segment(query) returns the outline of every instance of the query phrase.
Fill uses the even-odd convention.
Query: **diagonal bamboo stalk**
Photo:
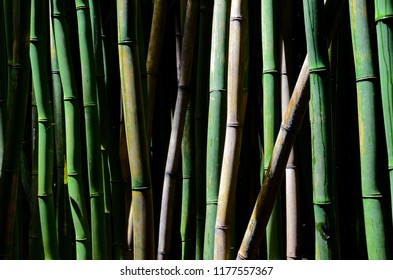
[[[124,108],[125,127],[132,180],[132,198],[134,254],[134,259],[154,259],[154,224],[153,213],[151,180],[145,124],[139,60],[137,38],[137,9],[138,1],[134,0],[130,1],[117,1],[118,38],[119,60],[120,66],[123,108]],[[131,75],[132,79],[128,80]]]
[[[375,86],[377,79],[374,72],[371,43],[371,39],[369,30],[368,11],[370,4],[365,0],[351,0],[349,3],[349,8],[351,27],[353,52],[354,56],[357,86],[358,100],[359,135],[360,147],[362,189],[364,221],[365,225],[368,256],[369,259],[387,259],[387,251],[384,219],[382,205],[382,194],[379,186],[377,182],[377,151],[376,134]]]
[[[22,1],[15,0],[12,2],[13,18],[13,40],[11,72],[9,78],[7,105],[7,116],[5,136],[5,144],[4,148],[3,161],[1,165],[0,178],[0,259],[11,259],[13,231],[14,228],[18,185],[18,172],[20,165],[20,161],[26,118],[29,78],[30,71],[29,50],[30,16],[31,0]]]
[[[179,80],[177,98],[172,126],[167,158],[165,170],[161,208],[159,232],[159,239],[157,257],[159,259],[168,259],[170,251],[170,242],[172,227],[172,222],[176,174],[178,171],[178,167],[180,156],[180,152],[181,140],[183,135],[186,109],[190,96],[190,88],[194,51],[199,4],[199,0],[189,0],[187,3],[187,8],[185,26],[185,31],[182,44],[181,63],[179,76]]]
[[[230,22],[229,31],[228,70],[228,95],[227,106],[228,112],[227,117],[226,134],[219,190],[214,245],[214,259],[229,259],[232,238],[233,207],[236,187],[241,143],[247,96],[242,90],[245,67],[246,40],[248,36],[248,1],[242,0],[233,0],[231,6]]]
[[[49,2],[42,0],[31,0],[31,6],[30,49],[30,55],[34,93],[37,105],[38,115],[38,177],[38,201],[44,250],[45,259],[59,259],[59,249],[58,238],[56,230],[53,185],[54,147],[54,135],[53,116],[50,97],[48,75],[48,62],[47,60],[49,22]]]

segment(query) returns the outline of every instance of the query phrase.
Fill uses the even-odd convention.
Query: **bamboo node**
[[[189,85],[179,84],[178,88],[181,90],[185,91],[189,91],[190,90],[190,86]]]
[[[310,74],[315,73],[319,73],[328,71],[327,70],[327,68],[325,67],[315,67],[317,68],[313,68],[311,69],[310,67],[309,72]]]
[[[66,98],[65,96],[63,100],[66,101],[70,101],[78,99],[75,97],[77,96],[67,96]]]
[[[211,88],[209,92],[209,94],[210,94],[214,92],[224,93],[227,92],[227,89],[223,88]]]
[[[120,46],[124,45],[126,46],[130,46],[136,43],[136,41],[134,40],[128,39],[124,39],[126,40],[122,40],[118,42],[119,47]]]
[[[365,76],[357,78],[356,77],[356,82],[359,82],[372,80],[377,79],[377,77],[373,75],[367,75],[369,76]]]
[[[391,15],[387,15],[379,16],[375,18],[375,23],[379,23],[377,22],[382,21],[393,18],[393,14]]]
[[[40,42],[39,38],[37,37],[30,37],[30,43],[35,43]]]
[[[218,204],[218,200],[208,200],[207,202],[206,200],[206,205],[217,205]]]
[[[147,189],[151,189],[153,187],[150,185],[132,185],[131,188],[132,191],[142,191]]]
[[[289,133],[293,133],[293,132],[290,125],[288,125],[285,123],[281,123],[280,127]]]
[[[83,10],[87,10],[88,8],[88,6],[83,4],[81,5],[76,5],[76,11]]]
[[[102,196],[104,194],[97,192],[93,193],[92,193],[88,196],[91,198],[97,198]]]
[[[263,74],[277,74],[278,72],[278,70],[276,69],[266,69],[268,70],[263,70]]]
[[[240,260],[247,260],[248,258],[244,256],[240,253],[238,253],[237,256],[237,258],[235,259]]]
[[[224,231],[230,229],[230,226],[224,225],[217,225],[215,226],[216,230],[223,230]]]
[[[230,20],[231,21],[239,21],[240,22],[245,20],[246,19],[242,16],[232,16]]]
[[[22,64],[14,64],[12,63],[11,65],[12,69],[23,69],[24,68]]]
[[[84,106],[84,108],[91,107],[95,107],[98,105],[95,103],[85,103]]]
[[[225,126],[230,127],[238,128],[243,127],[243,126],[244,125],[239,122],[230,122]]]

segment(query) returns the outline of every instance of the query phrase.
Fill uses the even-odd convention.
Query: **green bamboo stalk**
[[[315,221],[315,247],[316,259],[335,259],[339,258],[339,240],[337,219],[335,199],[335,195],[332,132],[331,102],[329,92],[329,86],[327,46],[326,37],[323,31],[323,14],[324,4],[322,0],[315,1],[305,0],[303,2],[305,23],[307,44],[307,50],[309,55],[310,75],[310,93],[311,97],[310,108],[310,119],[311,123],[313,188],[313,197]]]
[[[384,120],[385,132],[388,154],[388,166],[390,181],[391,203],[393,203],[393,116],[392,112],[393,100],[393,57],[392,53],[393,45],[393,0],[375,0],[375,18],[377,38],[378,48],[379,72]]]
[[[81,146],[80,125],[79,106],[77,90],[72,62],[70,45],[67,37],[65,17],[65,10],[64,1],[56,0],[52,0],[51,4],[55,43],[60,75],[64,98],[64,104],[66,143],[66,159],[67,165],[66,167],[67,173],[65,174],[68,187],[72,217],[75,231],[76,255],[76,259],[91,259],[91,239],[86,207],[84,190],[82,177],[81,156]]]
[[[154,259],[154,227],[152,196],[152,190],[146,133],[141,82],[137,37],[137,10],[138,0],[131,1],[117,1],[117,8],[119,57],[121,81],[125,128],[127,140],[128,152],[132,182],[132,199],[134,246],[134,259]],[[130,75],[133,79],[129,80]]]
[[[56,147],[56,194],[57,192],[56,211],[57,229],[59,240],[59,251],[61,259],[73,259],[73,248],[72,244],[73,240],[73,229],[69,195],[65,171],[65,159],[66,155],[65,146],[65,125],[64,112],[63,95],[55,44],[53,25],[51,19],[49,23],[50,45],[50,61],[51,67],[52,89],[53,111],[55,147]]]
[[[38,260],[44,258],[41,229],[39,212],[38,207],[38,141],[38,117],[37,106],[35,100],[34,94],[32,94],[31,128],[31,184],[29,202],[29,209],[30,213],[29,220],[29,230],[28,253],[28,258],[31,260]]]
[[[262,0],[261,8],[262,30],[262,50],[263,72],[263,111],[264,143],[264,157],[263,164],[265,173],[268,167],[273,149],[277,131],[279,104],[279,74],[278,69],[279,65],[278,52],[278,45],[277,10],[278,2],[273,0]],[[281,197],[279,194],[266,230],[267,240],[267,247],[268,259],[284,259],[283,237],[281,203]]]
[[[95,74],[96,70],[94,54],[94,48],[92,34],[92,28],[90,20],[90,10],[88,0],[75,0],[77,12],[78,28],[79,46],[81,63],[82,83],[83,100],[86,132],[86,141],[88,182],[89,186],[91,211],[92,255],[93,259],[107,259],[107,245],[104,197],[102,179],[102,169],[100,149],[100,141],[99,118],[97,102],[98,100]]]
[[[195,105],[194,96],[191,96],[188,104],[185,118],[184,129],[181,146],[182,158],[182,196],[181,215],[180,232],[182,244],[182,260],[189,260],[195,258],[195,237],[196,239],[195,230],[196,225],[195,214],[195,199],[196,197],[195,180],[195,119],[193,118],[195,109]]]
[[[38,115],[38,146],[38,200],[45,259],[59,259],[59,246],[56,228],[56,218],[54,206],[53,182],[54,136],[53,115],[51,105],[48,76],[48,63],[47,61],[49,21],[49,3],[42,0],[31,0],[31,7],[30,48],[30,55],[34,92],[37,105]]]
[[[5,104],[7,104],[8,92],[8,88],[11,84],[12,71],[13,49],[13,1],[11,0],[3,0],[3,11],[4,15],[3,20],[4,18],[5,40],[6,47],[7,63],[7,76],[6,74],[7,82],[7,90],[3,97],[4,103]]]
[[[194,49],[198,16],[199,0],[188,0],[187,5],[186,19],[184,28],[185,31],[182,43],[181,63],[179,77],[177,98],[173,120],[165,170],[162,199],[161,207],[159,233],[159,239],[157,257],[159,259],[168,259],[170,251],[170,242],[172,227],[173,205],[174,207],[176,172],[177,174],[180,155],[180,148],[183,135],[185,119],[187,105],[190,98],[190,86],[194,53]]]
[[[152,20],[150,36],[146,62],[147,84],[148,108],[147,115],[147,136],[148,142],[151,138],[152,133],[153,119],[157,87],[158,74],[160,63],[161,52],[164,40],[166,17],[167,0],[155,0]]]
[[[278,193],[286,166],[291,149],[295,139],[296,134],[299,129],[307,109],[310,98],[309,92],[305,90],[309,77],[309,72],[308,57],[306,57],[293,92],[277,137],[273,151],[270,164],[264,177],[262,186],[259,192],[248,226],[237,255],[237,260],[255,259],[257,255],[258,249],[264,235],[264,231],[268,222],[274,203],[274,198]]]
[[[207,134],[208,101],[209,85],[209,81],[211,41],[212,19],[212,1],[201,0],[200,5],[200,11],[198,49],[198,57],[195,105],[195,170],[196,200],[196,250],[195,259],[199,260],[203,258],[205,222],[206,180],[206,156]]]
[[[370,7],[366,0],[357,1],[351,0],[349,6],[353,50],[354,56],[358,97],[359,140],[360,146],[361,168],[361,173],[364,220],[366,233],[367,249],[369,259],[387,259],[387,251],[384,219],[382,205],[382,195],[377,182],[377,155],[375,107],[375,85],[377,81],[374,71],[368,16],[368,11]]]
[[[210,66],[210,80],[209,89],[210,93],[209,102],[207,144],[206,175],[206,214],[204,244],[204,259],[213,259],[214,255],[214,237],[220,177],[225,134],[226,98],[226,80],[227,52],[228,28],[227,20],[229,16],[230,5],[230,1],[220,0],[214,1],[213,13],[211,51]]]
[[[7,117],[5,135],[5,142],[3,158],[3,162],[1,166],[0,177],[0,229],[0,259],[7,259],[11,257],[12,249],[12,234],[14,227],[17,196],[20,161],[26,118],[30,67],[29,54],[30,12],[31,1],[25,1],[15,0],[12,7],[13,13],[13,44],[12,67],[10,83],[8,87],[7,112]]]
[[[230,22],[229,31],[228,70],[228,95],[227,106],[228,112],[227,117],[226,134],[219,189],[216,223],[215,226],[214,259],[229,259],[232,240],[233,207],[236,189],[238,168],[240,155],[240,151],[247,96],[242,90],[245,67],[246,40],[248,36],[248,1],[243,0],[233,0],[231,6]]]

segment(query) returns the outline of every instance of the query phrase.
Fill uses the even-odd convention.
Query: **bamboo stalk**
[[[366,0],[357,1],[351,0],[349,4],[353,51],[354,55],[358,101],[359,137],[360,149],[362,190],[364,219],[366,234],[368,257],[370,259],[387,259],[387,251],[384,219],[383,215],[382,202],[383,198],[377,180],[377,155],[375,107],[375,84],[377,80],[374,72],[373,65],[370,33],[369,32],[368,9],[370,5]]]
[[[6,130],[4,135],[6,135],[3,158],[0,175],[0,229],[0,259],[7,259],[11,257],[12,249],[12,241],[15,218],[18,184],[18,172],[20,165],[20,158],[26,118],[29,77],[30,70],[29,53],[30,11],[31,1],[27,0],[22,2],[19,0],[14,0],[12,8],[13,12],[13,39],[12,68],[10,82],[8,87],[7,112]]]
[[[48,54],[45,52],[48,50],[49,12],[49,3],[41,0],[32,0],[30,36],[30,55],[34,92],[37,105],[38,115],[38,193],[38,200],[45,259],[59,259],[59,248],[58,239],[55,222],[56,218],[54,206],[53,182],[54,136],[53,116],[50,97],[48,77],[48,64],[47,60]]]
[[[393,116],[392,112],[393,100],[393,57],[392,53],[393,45],[393,0],[375,0],[375,18],[378,48],[379,70],[380,81],[382,101],[384,121],[386,142],[388,154],[388,166],[390,181],[391,203],[393,203]],[[392,208],[392,214],[393,212],[393,206]]]
[[[300,203],[298,178],[299,178],[295,149],[292,147],[286,167],[285,181],[286,191],[286,244],[286,251],[287,259],[301,259],[301,249],[300,244],[301,240],[300,235],[301,226],[300,215]],[[291,42],[292,37],[291,16],[293,6],[289,0],[284,1],[286,7],[284,10],[282,18],[281,37],[281,89],[282,119],[284,119],[286,110],[288,106],[293,88],[292,75],[292,54],[293,46]]]
[[[220,176],[225,134],[226,98],[226,80],[227,52],[228,30],[227,18],[229,17],[230,1],[219,0],[214,2],[213,12],[212,33],[210,68],[210,75],[209,90],[210,94],[209,101],[207,144],[206,175],[206,214],[204,244],[204,259],[213,259],[214,255],[214,236],[216,217]]]
[[[186,109],[190,95],[190,88],[194,51],[199,2],[198,0],[188,0],[187,5],[185,28],[186,32],[184,34],[182,45],[181,62],[177,98],[172,126],[165,171],[161,207],[159,233],[159,239],[157,257],[159,259],[165,259],[169,258],[170,248],[170,240],[172,228],[172,222],[176,175],[178,168],[180,153],[181,140],[183,135]]]
[[[198,57],[195,105],[195,177],[196,199],[196,245],[195,260],[203,259],[203,248],[205,225],[206,180],[206,156],[207,134],[207,118],[209,83],[210,60],[212,20],[212,1],[201,0],[200,5],[198,51]]]
[[[0,43],[0,171],[2,168],[3,157],[4,151],[5,137],[4,133],[5,127],[4,128],[6,116],[6,100],[5,100],[7,93],[7,65],[8,61],[7,56],[7,49],[6,40],[2,40]],[[0,38],[6,38],[6,34],[5,23],[3,19],[5,18],[3,0],[0,3],[0,17],[2,18],[0,21]]]
[[[38,117],[37,106],[35,100],[34,94],[32,94],[32,107],[31,114],[32,112],[31,121],[32,121],[31,128],[31,184],[29,202],[29,209],[30,213],[29,220],[29,230],[28,253],[28,258],[32,260],[36,259],[37,260],[44,258],[41,229],[39,212],[38,207],[38,141]]]
[[[233,0],[231,6],[230,22],[229,31],[228,70],[228,95],[227,106],[228,112],[227,117],[226,134],[219,189],[214,245],[214,259],[229,259],[232,239],[233,206],[236,187],[241,143],[245,111],[247,100],[247,95],[242,91],[245,60],[244,55],[246,51],[246,40],[248,36],[247,26],[248,16],[248,2],[244,0]]]
[[[335,198],[333,146],[332,139],[332,123],[331,102],[329,92],[328,60],[326,38],[322,29],[323,1],[312,1],[304,0],[303,4],[306,30],[307,48],[309,54],[310,72],[310,114],[313,164],[312,168],[313,178],[313,197],[315,221],[316,255],[316,259],[334,259],[339,258],[339,240]]]
[[[4,103],[5,104],[7,104],[8,92],[8,88],[11,84],[13,56],[13,1],[11,0],[3,0],[3,5],[4,11],[3,9],[4,16],[5,42],[6,46],[7,64],[7,90],[3,97]]]
[[[296,134],[299,129],[307,108],[310,97],[309,92],[305,89],[309,78],[308,61],[308,57],[306,57],[293,92],[277,137],[272,155],[270,164],[266,173],[251,217],[237,256],[237,260],[255,259],[261,241],[264,236],[264,231],[272,210],[274,202],[271,198],[277,195],[287,163],[291,148],[294,142]]]
[[[138,1],[134,0],[132,1],[118,1],[117,4],[119,57],[122,91],[122,95],[128,151],[132,181],[132,199],[134,246],[134,259],[154,259],[154,227],[152,196],[152,191],[145,122],[144,113],[139,60],[137,38],[137,9]],[[129,76],[134,77],[129,82],[128,78]]]
[[[279,61],[278,56],[277,15],[277,1],[269,0],[263,0],[261,6],[262,11],[261,15],[262,23],[262,50],[263,72],[263,99],[264,157],[263,163],[265,173],[268,167],[273,149],[277,131],[277,125],[279,113],[279,95],[278,91],[279,87],[279,78],[278,74]],[[268,259],[284,259],[282,219],[281,202],[281,197],[279,194],[266,230],[267,240],[267,247]]]
[[[81,144],[80,125],[79,104],[76,84],[72,62],[69,40],[66,32],[65,11],[64,1],[51,0],[52,17],[57,57],[58,59],[59,70],[63,91],[66,137],[66,157],[67,167],[66,180],[68,184],[68,189],[72,216],[75,232],[76,254],[76,259],[91,259],[91,239],[85,202],[84,185],[83,187],[81,160]]]
[[[153,15],[152,19],[150,36],[146,62],[147,84],[148,107],[147,116],[147,136],[148,142],[151,138],[152,132],[154,109],[155,105],[155,99],[157,88],[158,70],[159,72],[161,52],[164,40],[165,28],[167,11],[166,13],[167,0],[155,0],[154,3]]]
[[[82,85],[84,113],[85,118],[86,136],[87,166],[91,211],[92,255],[93,259],[107,259],[108,254],[107,249],[107,242],[105,216],[105,210],[102,177],[102,168],[100,152],[99,118],[97,104],[98,96],[97,98],[96,78],[95,74],[96,70],[92,34],[92,28],[90,20],[90,12],[88,0],[75,0],[77,13],[79,45],[81,63]]]

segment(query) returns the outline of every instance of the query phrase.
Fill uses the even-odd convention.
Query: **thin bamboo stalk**
[[[7,104],[8,92],[8,88],[11,84],[12,71],[13,49],[13,45],[12,47],[13,41],[13,1],[11,0],[3,0],[4,15],[5,41],[6,46],[7,62],[7,90],[3,97],[4,103]]]
[[[366,233],[368,259],[387,259],[387,252],[384,217],[383,216],[382,195],[377,180],[377,155],[375,107],[375,84],[377,80],[374,72],[370,34],[369,30],[368,11],[370,4],[366,0],[356,1],[349,1],[349,8],[351,27],[353,52],[354,56],[358,97],[359,140],[360,146],[362,191],[364,220]]]
[[[313,167],[312,165],[313,181],[313,197],[315,221],[315,249],[316,259],[335,259],[339,258],[339,240],[335,196],[333,144],[332,141],[332,123],[331,102],[329,92],[329,86],[327,46],[326,38],[323,30],[323,1],[314,1],[304,0],[303,2],[307,44],[307,48],[309,56],[310,70],[310,94],[311,96],[310,111],[312,149]]]
[[[388,166],[390,181],[391,203],[393,203],[393,116],[392,112],[393,100],[393,57],[392,53],[393,45],[393,0],[375,0],[375,18],[377,38],[378,48],[379,72],[384,120],[386,141],[388,154]]]
[[[159,259],[168,259],[170,251],[170,240],[172,228],[172,221],[174,201],[176,175],[178,168],[180,153],[181,140],[183,136],[186,109],[190,96],[190,88],[194,51],[199,4],[199,0],[188,0],[185,25],[185,31],[182,44],[181,62],[179,78],[177,98],[173,120],[165,170],[162,199],[161,207],[159,233],[159,239],[157,257]]]
[[[6,40],[2,40],[0,43],[0,171],[2,165],[3,159],[5,139],[4,131],[5,129],[4,124],[5,126],[6,112],[5,114],[6,108],[6,102],[5,98],[7,94],[7,61],[8,63],[7,56],[7,49]],[[4,18],[5,18],[3,0],[0,3],[0,17],[2,18],[0,21],[0,38],[6,38],[6,34]]]
[[[150,141],[152,133],[153,119],[155,103],[155,99],[157,88],[158,71],[159,71],[161,53],[164,40],[165,28],[167,11],[166,13],[167,0],[154,0],[154,5],[149,44],[147,55],[146,67],[147,79],[147,91],[148,101],[147,122],[147,140]]]
[[[5,145],[0,175],[0,229],[0,259],[6,259],[11,258],[12,250],[12,242],[17,198],[18,182],[18,172],[20,165],[20,159],[26,119],[27,103],[30,67],[29,54],[29,41],[30,25],[30,14],[31,0],[24,1],[16,0],[12,2],[13,18],[13,40],[12,67],[10,83],[8,87],[7,112],[7,116],[5,136]]]
[[[214,2],[213,13],[210,70],[209,93],[210,91],[209,104],[209,109],[207,141],[206,178],[206,214],[204,244],[204,259],[213,259],[214,255],[214,237],[218,197],[222,158],[224,145],[225,131],[226,101],[226,83],[227,79],[226,75],[227,61],[228,22],[230,7],[230,1],[219,0]]]
[[[242,91],[246,60],[245,62],[244,56],[246,52],[246,42],[248,35],[248,1],[242,0],[233,0],[231,6],[229,33],[228,68],[228,95],[227,106],[228,112],[227,117],[226,134],[219,189],[214,245],[214,259],[229,259],[232,242],[232,236],[233,208],[237,181],[237,177],[244,119],[247,100],[247,95]]]
[[[200,3],[199,30],[198,47],[198,57],[195,105],[195,177],[196,199],[196,237],[195,260],[203,259],[203,248],[205,223],[206,179],[206,156],[207,134],[207,118],[209,82],[211,40],[212,20],[212,1],[201,0]]]
[[[277,1],[271,0],[262,0],[261,8],[262,30],[262,50],[263,72],[263,99],[264,155],[263,163],[265,173],[268,167],[273,149],[277,131],[279,111],[279,74],[278,70],[279,66],[278,39],[277,5]],[[267,240],[267,247],[268,259],[284,259],[282,219],[281,202],[281,197],[279,194],[266,230]]]
[[[53,115],[51,105],[48,76],[48,63],[47,59],[48,55],[49,7],[49,3],[42,0],[31,0],[31,7],[30,47],[30,55],[34,92],[37,105],[38,115],[38,201],[44,250],[45,259],[60,259],[58,237],[56,227],[56,218],[54,206],[53,180],[54,141],[54,136]]]
[[[182,158],[182,196],[181,215],[180,232],[182,244],[182,259],[186,260],[195,259],[195,226],[196,228],[195,219],[195,200],[196,196],[195,183],[195,123],[194,117],[195,105],[194,96],[191,96],[187,109],[181,146]]]
[[[100,142],[99,117],[97,104],[98,98],[97,93],[95,72],[96,72],[92,34],[92,28],[90,20],[90,12],[88,0],[75,0],[77,13],[79,45],[81,65],[83,101],[86,132],[86,141],[88,182],[89,186],[91,211],[92,255],[93,259],[107,259],[107,242],[105,216],[105,210],[102,177],[102,168],[100,150]]]
[[[76,259],[91,259],[91,239],[86,207],[84,190],[82,177],[81,156],[81,143],[80,128],[79,105],[77,90],[72,62],[70,45],[66,31],[65,10],[64,1],[51,0],[51,9],[54,32],[55,44],[63,93],[65,121],[67,173],[65,175],[68,186],[71,210],[75,233],[76,255]]]
[[[298,177],[299,177],[297,165],[295,149],[292,148],[287,162],[285,178],[286,196],[286,250],[287,259],[301,259],[300,234],[301,225],[300,216],[300,206]],[[284,119],[286,110],[288,105],[293,88],[292,77],[292,51],[293,47],[291,43],[292,36],[291,25],[291,21],[292,5],[290,0],[286,0],[282,18],[281,37],[281,93],[282,115],[282,119]]]
[[[36,259],[37,260],[44,258],[41,229],[39,213],[38,206],[38,163],[38,117],[37,106],[35,100],[34,94],[32,94],[31,127],[31,184],[29,202],[29,209],[30,213],[29,220],[29,230],[28,253],[28,258],[32,260]]]
[[[142,92],[137,37],[137,10],[138,0],[131,1],[117,1],[117,7],[119,58],[121,78],[122,96],[125,128],[132,181],[132,201],[133,221],[134,259],[154,259],[154,226],[151,179],[147,144]],[[129,76],[134,77],[129,81]]]

